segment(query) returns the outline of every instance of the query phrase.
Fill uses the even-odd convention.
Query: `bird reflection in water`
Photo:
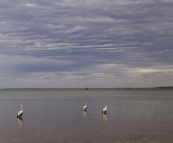
[[[107,114],[108,113],[102,113],[103,118],[105,121],[106,123],[108,119]]]
[[[88,111],[84,110],[82,112],[85,118],[86,116],[87,118],[87,112]]]
[[[18,124],[19,124],[21,129],[23,129],[23,118],[21,117],[16,118],[18,119]]]

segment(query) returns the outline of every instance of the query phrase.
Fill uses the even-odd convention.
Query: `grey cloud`
[[[14,72],[20,71],[20,73],[47,72],[67,72],[82,71],[77,74],[83,74],[82,68],[91,68],[105,64],[113,64],[122,65],[128,68],[148,68],[156,65],[163,66],[171,66],[173,60],[172,56],[173,48],[172,49],[173,41],[172,39],[173,35],[172,17],[173,11],[173,2],[166,0],[147,0],[143,1],[139,0],[131,1],[133,0],[112,0],[108,2],[104,0],[98,1],[91,1],[71,0],[67,1],[61,0],[42,0],[18,1],[4,0],[0,2],[0,53],[9,56],[18,56],[33,57],[33,59],[40,59],[45,62],[34,63],[34,61],[23,63],[14,63],[13,68]],[[73,62],[68,65],[58,65],[55,63],[51,63],[51,60]]]

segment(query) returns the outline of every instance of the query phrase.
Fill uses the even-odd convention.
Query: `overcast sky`
[[[0,88],[79,88],[95,88],[132,87],[167,86],[173,86],[173,0],[0,0]]]

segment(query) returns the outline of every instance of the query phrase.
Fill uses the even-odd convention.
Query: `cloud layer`
[[[0,74],[0,88],[17,87],[107,87],[128,87],[151,86],[169,86],[173,85],[173,32],[173,21],[172,17],[173,13],[173,2],[170,0],[110,0],[109,2],[105,0],[90,0],[86,1],[82,0],[30,0],[20,1],[2,0],[0,3]]]

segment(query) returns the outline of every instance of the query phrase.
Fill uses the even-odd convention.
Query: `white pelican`
[[[106,105],[104,109],[103,107],[102,113],[105,114],[106,114],[108,109]]]
[[[85,106],[82,107],[82,109],[86,111],[87,109],[87,102],[85,102]]]
[[[20,117],[18,118],[22,117],[24,110],[24,108],[22,104],[21,106],[21,111],[18,112],[17,117]]]

